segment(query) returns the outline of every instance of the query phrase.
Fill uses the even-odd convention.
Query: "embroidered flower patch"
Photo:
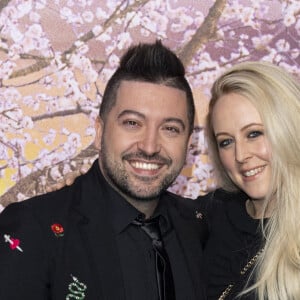
[[[64,236],[64,229],[61,224],[57,223],[55,223],[51,225],[51,229],[55,235],[55,236],[60,237]]]

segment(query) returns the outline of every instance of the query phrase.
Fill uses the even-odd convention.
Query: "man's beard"
[[[104,175],[110,182],[113,186],[123,194],[137,201],[151,201],[157,199],[162,192],[167,189],[180,173],[183,165],[174,167],[162,178],[159,181],[159,176],[141,176],[134,174],[129,175],[127,170],[125,169],[124,164],[117,162],[111,160],[108,154],[109,152],[102,140],[101,152],[100,159]],[[122,156],[122,161],[127,161],[130,159],[142,159],[146,162],[160,162],[168,166],[172,166],[172,160],[168,158],[165,158],[157,154],[150,156],[141,151],[138,152],[126,154]],[[158,184],[153,186],[151,183],[157,180]]]

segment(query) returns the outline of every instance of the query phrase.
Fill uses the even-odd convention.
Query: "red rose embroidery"
[[[51,228],[54,234],[58,237],[59,237],[63,236],[64,230],[64,229],[61,224],[55,223],[51,225]]]

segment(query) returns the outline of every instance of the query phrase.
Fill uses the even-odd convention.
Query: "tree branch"
[[[116,20],[117,18],[121,18],[125,16],[128,12],[136,10],[136,8],[145,4],[150,0],[136,0],[135,2],[122,11],[121,12],[121,7],[123,3],[120,4],[114,12],[104,23],[103,28],[103,32],[109,28]],[[41,70],[50,65],[52,58],[43,58],[43,61],[39,56],[39,61],[34,64],[30,66],[14,72],[11,74],[10,79],[22,76],[33,73],[33,72],[37,72]],[[62,62],[65,63],[68,61],[67,56],[76,51],[77,47],[74,42],[71,47],[63,52],[62,57]],[[96,37],[92,29],[79,38],[79,41],[86,43]],[[9,2],[8,0],[5,2]]]
[[[11,0],[1,0],[0,3],[0,12],[1,12],[3,8],[7,6]]]
[[[216,0],[214,4],[210,9],[208,14],[201,26],[198,29],[195,34],[192,38],[189,43],[186,44],[178,54],[179,57],[182,61],[185,66],[189,65],[193,57],[199,48],[215,36],[217,29],[217,25],[220,17],[224,9],[226,4],[226,0]]]

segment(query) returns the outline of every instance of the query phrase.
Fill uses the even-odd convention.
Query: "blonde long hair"
[[[265,130],[266,136],[271,146],[272,156],[271,160],[272,172],[272,179],[266,203],[275,195],[275,207],[266,226],[262,227],[266,242],[265,250],[258,260],[255,267],[255,284],[246,291],[255,289],[258,299],[287,300],[300,300],[300,294],[300,86],[297,80],[280,67],[264,62],[244,62],[234,66],[218,78],[211,89],[211,98],[206,126],[206,131],[212,160],[215,166],[221,186],[225,189],[231,191],[238,189],[226,173],[219,158],[217,145],[212,126],[212,112],[215,104],[222,95],[230,93],[236,93],[242,95],[252,102],[260,114]]]

